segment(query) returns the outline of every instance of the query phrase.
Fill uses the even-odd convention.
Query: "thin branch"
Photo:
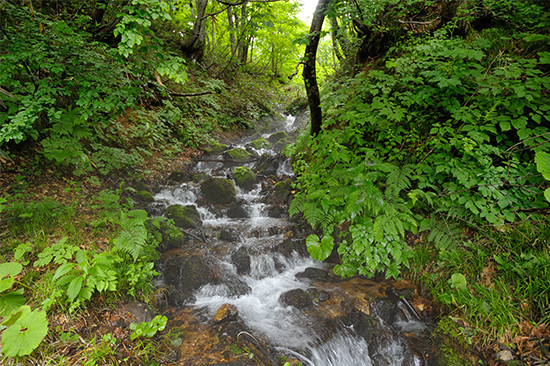
[[[428,25],[433,23],[438,20],[440,19],[438,18],[436,18],[430,21],[421,22],[419,21],[408,21],[398,20],[399,23],[406,24],[413,24],[424,25]]]
[[[299,71],[298,69],[300,65],[304,65],[306,64],[302,61],[301,61],[297,63],[295,68],[295,72],[289,76],[288,77],[289,80],[292,80],[294,76],[295,77],[298,73]]]
[[[173,96],[186,97],[202,96],[203,95],[213,94],[214,93],[213,91],[209,91],[197,93],[181,93],[175,92],[168,90],[169,94]]]

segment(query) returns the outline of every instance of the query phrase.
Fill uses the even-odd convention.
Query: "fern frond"
[[[135,260],[137,260],[141,254],[142,255],[147,244],[147,230],[145,226],[145,222],[148,217],[146,211],[142,210],[136,210],[126,213],[122,213],[121,224],[123,230],[115,240],[113,250],[127,253]]]

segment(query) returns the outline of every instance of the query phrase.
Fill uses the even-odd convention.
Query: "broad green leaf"
[[[21,272],[23,267],[20,263],[14,262],[8,262],[6,263],[1,263],[0,266],[0,279],[4,278],[6,276],[12,276],[12,277],[17,275]]]
[[[73,269],[74,265],[74,263],[70,263],[70,262],[62,265],[57,269],[52,279],[52,282],[54,282],[59,278],[66,274]]]
[[[2,335],[2,352],[4,356],[11,357],[15,357],[27,355],[37,348],[48,332],[48,322],[45,312],[36,310],[30,312],[30,307],[24,306],[19,309],[20,316],[15,323],[7,328]]]
[[[467,288],[467,283],[466,279],[464,275],[460,273],[454,273],[449,281],[452,287],[458,290],[466,290]]]
[[[7,316],[20,307],[25,304],[26,298],[22,295],[23,289],[19,290],[10,292],[0,296],[0,317],[4,317]]]
[[[540,151],[535,154],[535,161],[537,169],[538,172],[542,174],[542,175],[546,180],[550,180],[550,154]]]
[[[75,278],[69,283],[67,290],[67,294],[71,303],[77,297],[80,292],[81,291],[84,278],[80,276]]]
[[[334,246],[334,242],[332,237],[326,234],[321,241],[318,236],[314,234],[312,234],[306,239],[306,243],[308,251],[312,257],[317,260],[325,260],[331,253]]]

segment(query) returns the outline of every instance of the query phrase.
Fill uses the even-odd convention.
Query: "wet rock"
[[[324,302],[330,299],[330,295],[328,292],[314,288],[311,288],[306,291],[311,294],[313,297],[314,302],[317,303]]]
[[[277,156],[262,156],[259,162],[254,166],[253,170],[263,175],[268,176],[272,176],[276,175],[280,163]]]
[[[280,140],[288,137],[287,133],[284,131],[280,131],[270,135],[267,140],[272,144],[274,144]]]
[[[192,293],[208,283],[217,283],[216,278],[210,265],[198,255],[193,255],[185,257],[172,257],[166,260],[164,273],[166,283],[175,287],[177,291],[173,293],[175,301],[171,301],[172,303],[176,302],[176,305],[180,305],[181,303],[191,298]]]
[[[267,149],[271,148],[272,144],[272,143],[267,140],[263,137],[259,137],[261,138],[255,140],[251,142],[251,145],[256,149]]]
[[[237,149],[233,149],[226,151],[223,155],[225,160],[242,163],[245,162],[249,162],[252,157],[252,156],[249,152],[244,149],[240,148],[235,148]]]
[[[234,305],[230,304],[223,304],[217,311],[213,319],[215,322],[219,323],[223,321],[235,320],[238,314],[238,310],[237,309]]]
[[[209,155],[218,155],[220,154],[229,148],[228,146],[224,144],[216,143],[204,149],[204,152]]]
[[[185,179],[186,181],[186,175],[183,171],[179,170],[175,170],[168,176],[168,180],[174,182],[182,183]]]
[[[314,299],[312,295],[306,291],[302,289],[294,289],[283,293],[279,298],[279,302],[285,306],[292,306],[298,309],[303,309],[313,305],[313,301]]]
[[[286,207],[287,206],[283,207],[279,205],[271,205],[267,207],[267,212],[269,217],[276,218],[282,218],[287,216],[288,211]]]
[[[246,247],[242,246],[235,252],[231,255],[231,259],[237,270],[237,273],[241,275],[248,274],[251,268],[251,259],[249,255]]]
[[[137,200],[140,202],[145,203],[150,203],[155,201],[155,200],[153,196],[149,191],[145,190],[138,190],[135,195]]]
[[[238,233],[235,229],[231,228],[225,228],[220,232],[219,237],[219,239],[225,241],[231,242],[235,242],[239,241],[240,238]]]
[[[249,215],[247,211],[241,206],[235,202],[231,203],[231,204],[227,213],[228,218],[249,218]]]
[[[397,306],[395,302],[390,301],[386,299],[376,299],[371,302],[371,308],[373,312],[381,319],[387,323],[391,324],[397,319],[395,319],[397,312]]]
[[[316,281],[326,281],[330,278],[328,274],[325,270],[317,268],[312,267],[308,267],[302,272],[295,274],[296,278],[303,278],[310,279]]]
[[[243,281],[238,278],[234,278],[229,281],[226,285],[226,286],[228,290],[229,291],[228,296],[237,297],[243,296],[250,293],[251,292],[251,288]]]
[[[178,228],[171,223],[172,222],[164,221],[160,225],[160,229],[162,240],[161,246],[163,250],[166,250],[181,247],[185,242],[185,238],[183,232]]]
[[[275,247],[274,250],[282,254],[286,257],[290,257],[294,251],[295,251],[302,255],[309,255],[305,241],[305,239],[295,238],[287,238],[280,244]]]
[[[232,180],[221,178],[212,178],[212,177],[205,180],[200,183],[201,191],[203,195],[210,203],[217,204],[228,204],[236,201],[236,190]]]
[[[192,205],[184,206],[177,204],[169,206],[166,210],[166,217],[167,217],[173,220],[175,225],[182,228],[195,228],[201,225],[202,223],[200,216],[197,210],[196,206]]]
[[[362,312],[354,309],[341,321],[347,326],[353,328],[357,335],[365,339],[368,344],[372,344],[376,342],[376,339],[380,333],[380,325],[378,321],[373,317]]]
[[[288,180],[281,181],[276,183],[274,187],[274,196],[278,202],[283,203],[289,203],[289,199],[291,198],[291,186],[292,180],[290,179],[286,179]]]
[[[256,176],[254,172],[249,168],[241,166],[234,169],[234,176],[236,185],[243,189],[247,191],[252,190],[256,182]]]

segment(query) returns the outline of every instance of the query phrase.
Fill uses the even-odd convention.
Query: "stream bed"
[[[364,278],[341,279],[333,274],[332,265],[310,259],[304,242],[311,229],[301,221],[289,219],[287,209],[292,197],[292,171],[290,163],[281,153],[283,145],[294,139],[305,121],[303,117],[282,116],[270,119],[265,130],[232,142],[230,146],[218,145],[185,169],[172,174],[168,183],[154,195],[155,202],[148,208],[153,214],[172,218],[185,234],[185,241],[164,248],[159,267],[161,274],[158,285],[164,289],[167,306],[191,312],[208,327],[216,331],[217,336],[240,341],[254,351],[255,360],[237,364],[283,365],[283,360],[294,360],[310,366],[437,365],[431,334],[434,324],[428,319],[422,319],[408,300],[413,295],[408,283],[385,280],[376,281]],[[255,175],[254,181],[235,181],[236,167],[250,168]],[[189,361],[183,365],[199,364]]]

